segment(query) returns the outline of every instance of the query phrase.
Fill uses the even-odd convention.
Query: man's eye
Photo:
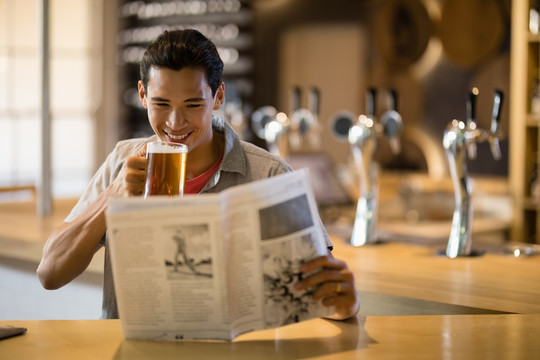
[[[187,107],[190,108],[198,108],[202,106],[202,104],[188,104]]]
[[[166,103],[154,103],[154,106],[159,107],[166,107],[169,105]]]

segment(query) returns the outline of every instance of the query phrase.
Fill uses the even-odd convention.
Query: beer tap
[[[494,159],[499,160],[501,155],[499,140],[502,136],[500,129],[500,113],[504,94],[499,90],[495,91],[490,131],[480,129],[476,124],[475,111],[478,88],[473,88],[469,96],[467,107],[467,123],[454,119],[448,125],[443,136],[443,144],[449,164],[451,176],[453,181],[455,197],[455,208],[452,221],[451,231],[446,251],[446,255],[451,258],[459,256],[471,256],[473,210],[471,198],[471,190],[466,162],[467,157],[476,158],[476,143],[488,141]]]
[[[320,147],[318,118],[319,104],[319,92],[317,88],[311,87],[308,99],[309,104],[308,108],[303,108],[300,106],[301,90],[298,86],[292,89],[292,106],[290,114],[290,131],[289,138],[290,144],[293,149],[300,149],[305,142],[311,147],[316,149]]]
[[[320,148],[320,128],[319,124],[320,104],[320,92],[317,87],[311,86],[308,101],[308,106],[310,111],[313,116],[313,122],[310,126],[305,136],[310,147],[316,149]]]
[[[477,128],[476,113],[476,105],[478,94],[479,93],[478,88],[474,87],[469,94],[466,104],[466,111],[467,119],[465,137],[466,144],[468,157],[472,159],[476,158],[477,150],[476,142],[474,138],[474,132]]]
[[[251,117],[251,125],[254,132],[258,137],[266,141],[269,152],[282,157],[287,157],[287,149],[283,142],[283,135],[288,132],[290,123],[286,114],[282,112],[278,112],[273,106],[264,106],[254,111]]]
[[[399,137],[403,129],[402,119],[397,110],[397,93],[393,88],[390,92],[390,109],[382,113],[379,124],[375,121],[376,101],[376,92],[375,88],[370,88],[366,95],[366,114],[359,116],[357,122],[350,127],[348,139],[359,177],[359,183],[360,189],[352,235],[350,243],[354,246],[360,246],[376,242],[376,230],[378,211],[378,164],[372,160],[377,144],[377,139],[384,136],[388,138],[392,152],[396,154],[400,152],[401,148]]]
[[[395,89],[390,89],[390,98],[389,110],[386,111],[381,115],[380,122],[382,126],[384,135],[388,140],[392,153],[395,155],[399,154],[401,150],[401,143],[400,136],[403,131],[403,124],[401,116],[398,111],[397,108],[398,101],[397,97],[397,93]]]
[[[346,109],[335,114],[330,123],[333,134],[339,141],[349,141],[353,160],[352,165],[355,169],[358,176],[358,192],[351,188],[357,186],[351,176],[355,171],[344,168],[340,171],[340,181],[354,196],[358,196],[355,218],[350,243],[354,246],[360,246],[376,242],[376,234],[378,199],[378,170],[379,166],[373,159],[379,137],[385,137],[389,142],[393,154],[398,154],[401,150],[400,136],[403,130],[403,124],[401,116],[397,110],[398,99],[397,92],[392,88],[388,93],[388,105],[389,109],[382,114],[378,123],[375,119],[377,90],[370,87],[366,93],[365,113],[357,117]]]

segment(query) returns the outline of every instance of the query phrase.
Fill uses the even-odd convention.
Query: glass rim
[[[188,146],[184,144],[171,142],[157,141],[152,141],[145,144],[147,145],[146,149],[147,153],[188,153]]]

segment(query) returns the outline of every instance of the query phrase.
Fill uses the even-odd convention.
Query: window
[[[99,100],[98,96],[101,76],[98,64],[99,49],[96,41],[93,21],[100,2],[93,0],[50,0],[50,74],[52,182],[53,186],[52,193],[54,197],[80,196],[94,171],[95,122],[94,115]],[[0,0],[0,80],[0,153],[5,154],[0,164],[0,186],[37,185],[39,181],[39,173],[41,157],[40,90],[40,37],[39,0]]]

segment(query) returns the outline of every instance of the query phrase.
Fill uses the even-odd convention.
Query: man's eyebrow
[[[201,97],[198,97],[194,98],[189,98],[183,101],[186,102],[202,102],[206,100],[205,98]]]
[[[164,98],[158,97],[151,97],[151,100],[161,102],[170,102],[170,100]]]
[[[205,98],[201,97],[196,97],[192,98],[189,98],[184,100],[184,102],[204,102],[205,100]],[[168,99],[156,96],[152,97],[151,98],[152,101],[161,102],[170,102],[170,100]]]

